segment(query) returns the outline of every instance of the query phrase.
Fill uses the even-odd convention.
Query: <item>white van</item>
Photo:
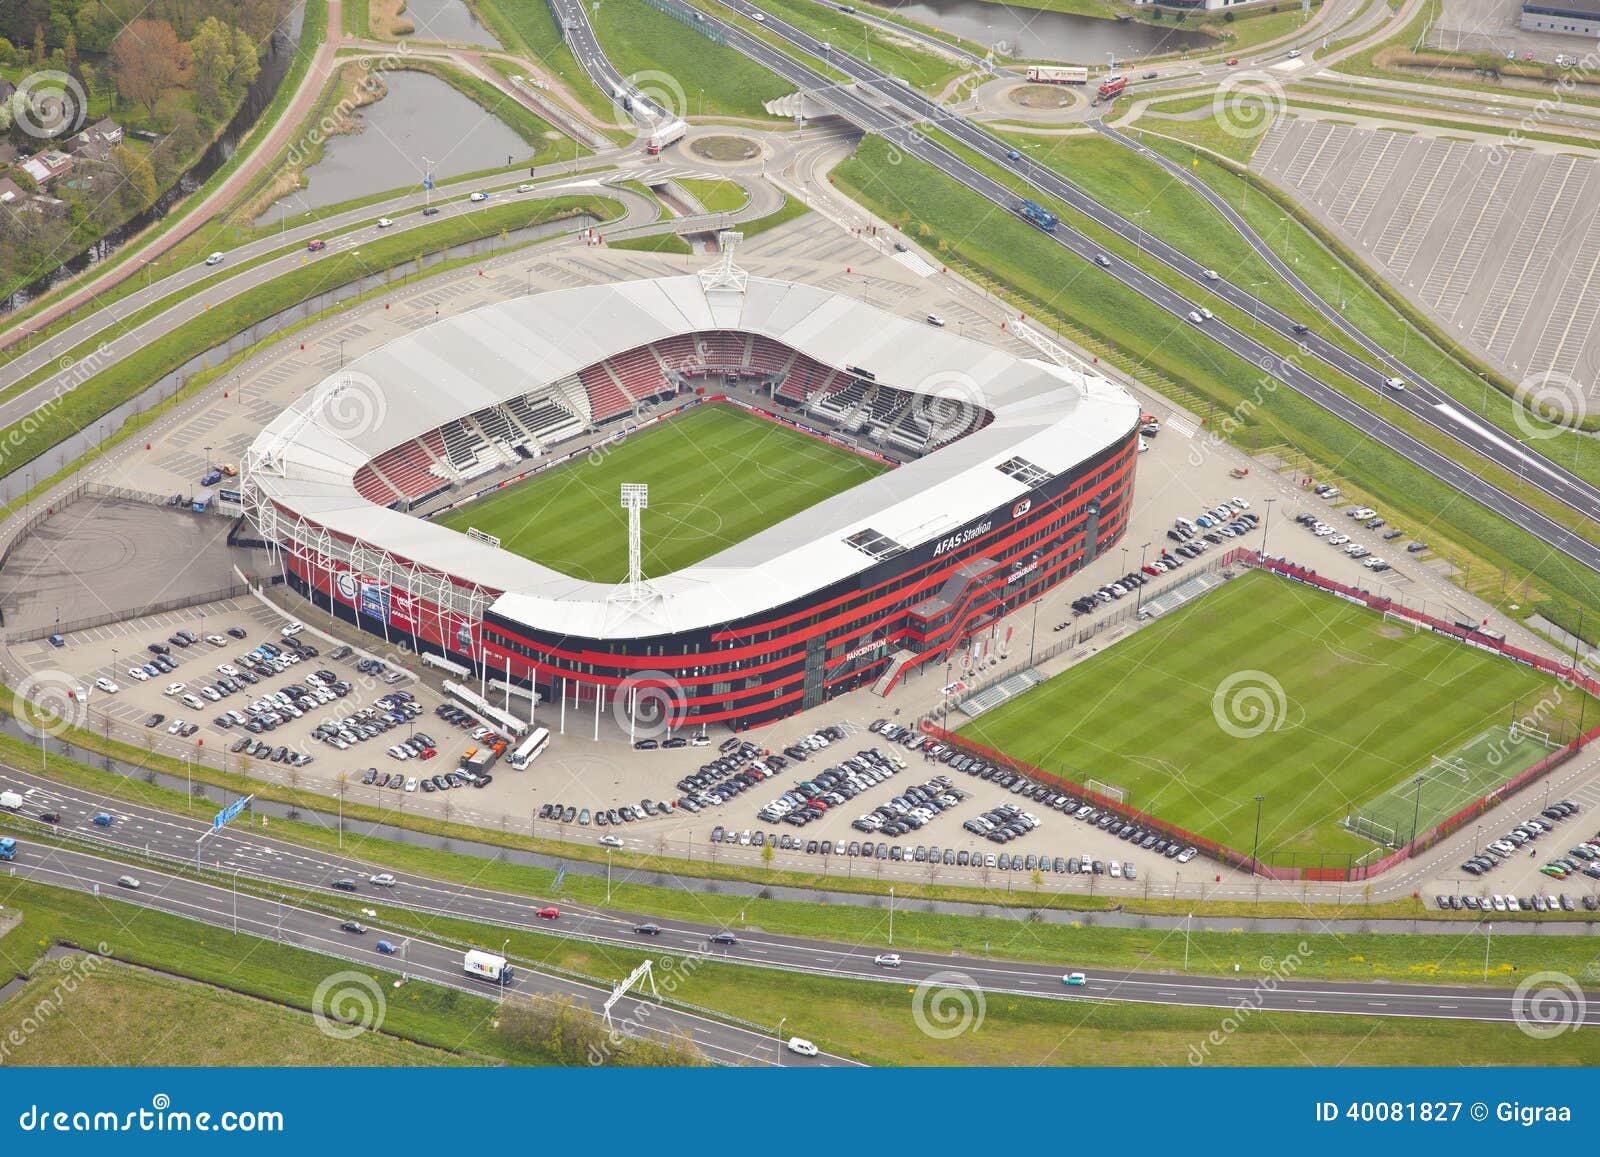
[[[786,1047],[790,1052],[807,1057],[815,1057],[819,1055],[819,1050],[815,1044],[803,1038],[793,1037],[788,1040]]]

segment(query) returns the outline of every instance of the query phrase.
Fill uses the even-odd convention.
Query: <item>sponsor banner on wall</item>
[[[364,581],[360,582],[360,610],[362,614],[382,620],[387,620],[389,616],[389,588],[387,584]]]

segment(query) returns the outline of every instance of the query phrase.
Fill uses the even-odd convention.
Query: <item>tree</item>
[[[1044,881],[1044,877],[1041,871],[1036,868],[1030,874],[1030,881],[1036,891],[1041,888]]]
[[[775,852],[772,844],[769,842],[763,845],[761,850],[760,857],[765,868],[770,870],[773,864],[775,857]]]
[[[34,43],[32,53],[32,61],[35,67],[41,66],[45,59],[46,53],[45,33],[43,25],[36,23],[35,28]]]
[[[113,151],[111,162],[121,176],[118,195],[124,208],[134,213],[147,209],[156,202],[158,190],[153,170],[148,159],[120,143]]]
[[[121,96],[153,113],[163,96],[179,82],[184,51],[171,26],[163,21],[140,19],[131,23],[113,42],[110,53],[111,72]]]
[[[218,121],[226,116],[259,72],[259,62],[254,45],[242,31],[234,29],[213,17],[207,17],[189,44],[192,61],[193,80],[200,112]]]

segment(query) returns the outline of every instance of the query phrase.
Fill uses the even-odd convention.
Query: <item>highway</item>
[[[371,921],[364,935],[342,930],[340,917],[251,892],[122,863],[77,851],[29,843],[8,868],[21,878],[157,910],[242,935],[273,941],[349,962],[368,974],[376,968],[493,999],[509,995],[550,995],[567,997],[598,1014],[610,991],[516,963],[512,981],[502,988],[464,974],[462,948],[399,932],[385,933],[380,921]],[[858,1063],[824,1053],[812,1059],[792,1054],[770,1035],[690,1013],[630,994],[617,1001],[610,1013],[619,1035],[668,1041],[686,1035],[711,1062],[724,1065],[837,1066]],[[387,955],[376,947],[381,938],[401,948],[401,954]],[[118,885],[118,879],[131,876],[139,882],[137,890]]]
[[[1194,282],[1198,292],[1192,300],[1126,262],[1113,261],[1105,271],[1183,323],[1208,295],[1224,300],[1390,402],[1404,396],[1383,386],[1389,374],[1310,334],[1296,334],[1294,320],[1225,280],[1207,280],[1203,266],[1105,207],[1051,171],[1024,158],[1010,163],[1005,144],[909,86],[844,53],[833,49],[743,0],[737,0],[733,10],[749,15],[761,12],[763,26],[805,53],[817,56],[855,79],[855,86],[839,86],[733,24],[707,14],[705,20],[734,48],[830,106],[866,131],[875,132],[1011,213],[1018,200],[1010,190],[916,130],[914,123],[931,123],[992,161],[1009,165],[1038,188],[1068,204]],[[1223,321],[1213,318],[1200,328],[1219,345],[1341,418],[1368,436],[1589,569],[1600,571],[1600,547],[1481,478],[1472,469],[1445,456]],[[1585,518],[1600,515],[1600,491],[1460,411],[1425,383],[1416,382],[1404,400],[1409,409],[1475,452],[1552,495]],[[605,58],[579,0],[552,0],[585,67],[605,86],[618,84],[618,73]],[[1062,224],[1050,236],[1064,248],[1092,262],[1102,249],[1087,237]]]
[[[896,969],[874,962],[892,948],[888,943],[852,944],[742,930],[729,946],[709,942],[717,926],[562,903],[555,921],[535,917],[536,908],[552,901],[396,872],[393,888],[370,885],[369,877],[389,868],[298,847],[243,828],[226,828],[205,840],[203,856],[206,869],[271,885],[323,890],[332,899],[360,899],[381,913],[372,923],[381,929],[382,910],[389,906],[680,958],[703,956],[730,963],[909,986],[965,987],[996,993],[1090,1002],[1099,1000],[1224,1009],[1241,1006],[1295,1012],[1504,1021],[1516,1020],[1517,999],[1511,990],[1462,986],[1294,980],[1292,961],[1250,962],[1249,970],[1234,977],[1096,969],[1076,960],[1032,964],[907,950]],[[28,773],[8,773],[25,794],[24,816],[51,810],[61,814],[60,834],[89,844],[193,864],[197,839],[210,825],[147,807],[108,800]],[[160,873],[169,883],[126,897],[139,902],[168,893],[188,905],[183,913],[216,924],[231,917],[230,890]],[[327,951],[329,939],[368,964],[380,959],[365,940],[354,947],[326,913],[304,912],[291,918],[297,935],[313,937],[305,945]],[[23,837],[16,866],[20,875],[54,866],[63,853]],[[128,869],[88,853],[70,862],[90,880],[109,881]],[[1068,971],[1086,971],[1089,984],[1068,989],[1061,981]],[[1600,1025],[1599,992],[1589,999],[1584,1023]],[[749,1040],[727,1038],[721,1047],[762,1055]],[[356,879],[356,897],[332,889],[333,880]],[[102,810],[116,818],[109,828],[95,826],[91,819]],[[454,956],[439,967],[454,982],[458,962]],[[635,931],[646,920],[660,926],[656,936]],[[538,984],[573,984],[557,977],[543,977]],[[278,919],[279,905],[269,901],[271,921]],[[153,874],[141,867],[132,870],[142,880]],[[804,1036],[804,1024],[790,1023],[790,1030]],[[1476,938],[1477,930],[1449,930]]]

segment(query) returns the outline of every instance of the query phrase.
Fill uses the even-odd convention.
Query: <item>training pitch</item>
[[[1251,571],[962,728],[963,735],[1081,784],[1090,777],[1127,791],[1126,804],[1250,855],[1260,794],[1260,857],[1287,863],[1292,854],[1343,856],[1369,853],[1375,844],[1340,827],[1346,815],[1425,774],[1419,822],[1422,830],[1468,801],[1444,790],[1457,777],[1434,770],[1433,756],[1456,760],[1477,750],[1484,735],[1505,735],[1510,718],[1540,709],[1545,728],[1558,728],[1577,714],[1577,693],[1526,667],[1430,633],[1414,630],[1354,604],[1274,576]],[[1515,744],[1486,785],[1504,781],[1545,751],[1535,744]]]
[[[627,518],[618,501],[621,483],[647,483],[650,502],[642,517],[643,570],[647,576],[665,575],[693,564],[887,469],[877,462],[726,404],[702,404],[680,415],[446,515],[440,524],[465,532],[469,527],[500,538],[503,548],[575,577],[612,584],[627,579]]]

